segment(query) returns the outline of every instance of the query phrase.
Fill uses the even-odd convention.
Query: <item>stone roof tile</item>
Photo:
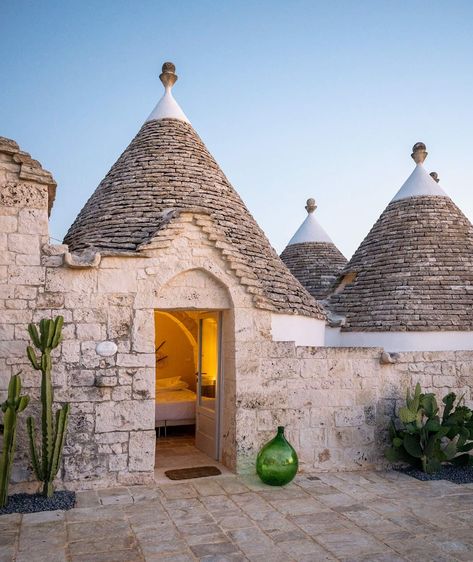
[[[420,331],[473,330],[473,226],[448,196],[421,195],[392,201],[380,217],[342,272],[333,287],[328,303],[329,311],[345,317],[344,331]],[[348,276],[353,274],[355,279],[350,282]]]
[[[162,229],[166,227],[173,212],[205,209],[222,234],[223,238],[234,250],[233,261],[242,263],[253,272],[252,276],[242,272],[249,279],[247,289],[252,294],[263,294],[265,303],[255,297],[255,305],[275,311],[325,318],[322,309],[291,274],[271,246],[264,234],[199,137],[189,123],[176,119],[160,119],[146,122],[87,202],[70,228],[64,240],[73,252],[91,248],[116,254],[137,251]],[[222,253],[230,251],[222,248]]]

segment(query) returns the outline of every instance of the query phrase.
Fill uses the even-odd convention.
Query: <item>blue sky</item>
[[[426,167],[439,173],[444,188],[468,217],[473,220],[473,67],[473,3],[469,1],[252,1],[125,1],[115,0],[47,1],[3,0],[0,16],[0,134],[14,139],[53,173],[59,187],[50,225],[51,236],[60,240],[89,196],[137,131],[163,92],[158,77],[162,61],[174,61],[179,78],[173,94],[277,250],[281,251],[305,216],[305,200],[312,195],[317,200],[319,220],[346,256],[350,256],[413,168],[409,150],[416,141],[424,141],[429,151]]]

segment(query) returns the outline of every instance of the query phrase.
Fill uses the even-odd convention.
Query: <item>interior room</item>
[[[221,313],[217,311],[175,310],[155,310],[156,395],[155,420],[157,442],[156,447],[156,474],[158,478],[166,478],[164,473],[170,470],[210,465],[220,467],[219,432],[220,404],[219,397],[222,383],[221,362]]]

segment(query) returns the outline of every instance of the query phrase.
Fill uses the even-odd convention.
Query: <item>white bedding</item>
[[[160,421],[183,420],[195,419],[196,393],[187,389],[182,390],[168,391],[161,391],[156,393],[155,418],[156,422]]]

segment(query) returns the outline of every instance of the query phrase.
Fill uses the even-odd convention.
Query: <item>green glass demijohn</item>
[[[258,475],[264,483],[275,486],[282,486],[291,482],[297,473],[298,469],[298,457],[296,451],[286,439],[284,435],[284,426],[279,426],[275,437],[263,446],[258,454],[256,464],[256,469]]]

